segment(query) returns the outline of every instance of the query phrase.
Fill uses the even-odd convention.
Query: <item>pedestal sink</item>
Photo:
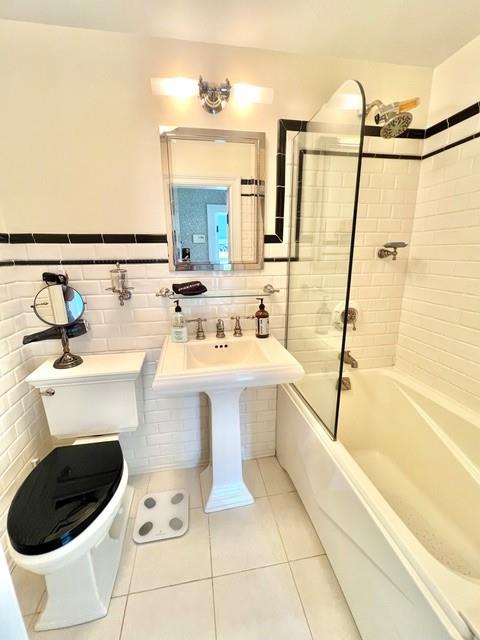
[[[183,395],[194,392],[205,392],[210,399],[211,415],[211,462],[200,478],[207,489],[206,513],[253,503],[254,499],[244,482],[242,468],[239,400],[242,390],[247,387],[281,384],[297,381],[304,375],[303,368],[287,350],[273,337],[258,340],[253,333],[246,333],[241,337],[215,338],[185,343],[173,343],[168,336],[163,346],[153,385],[163,396]]]

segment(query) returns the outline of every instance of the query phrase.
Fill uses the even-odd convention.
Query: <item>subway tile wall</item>
[[[192,275],[169,273],[167,264],[127,264],[130,284],[134,288],[132,298],[121,308],[117,296],[108,291],[110,265],[66,266],[71,284],[85,296],[87,304],[84,316],[90,323],[90,333],[71,341],[72,351],[80,353],[99,353],[109,351],[145,350],[147,355],[143,373],[145,408],[143,424],[135,433],[122,435],[122,445],[131,473],[161,468],[194,466],[208,460],[208,410],[206,397],[202,394],[173,399],[161,397],[151,386],[163,340],[169,332],[173,302],[154,295],[162,287],[171,287],[172,282],[188,280]],[[222,291],[243,290],[259,293],[265,284],[270,283],[281,291],[265,301],[270,314],[271,333],[283,342],[286,281],[286,263],[267,263],[262,271],[214,272],[196,272],[195,277],[201,279],[209,289]],[[246,390],[241,398],[241,419],[243,435],[243,454],[245,458],[272,455],[275,449],[275,417],[276,389],[272,387]],[[251,298],[196,299],[182,301],[182,307],[188,317],[208,317],[207,332],[214,332],[216,318],[224,318],[226,327],[230,330],[232,315],[252,315],[259,306],[253,294]],[[23,312],[23,334],[39,330],[43,327],[30,308],[34,293],[42,286],[41,273],[50,267],[17,266],[18,306]],[[90,246],[90,257],[107,258],[129,258],[164,257],[166,245],[111,245]],[[73,247],[67,245],[26,245],[27,258],[33,252],[39,259],[49,256],[54,248],[64,258],[72,259]],[[55,341],[31,344],[31,349],[39,359],[58,354],[60,345]],[[253,329],[253,320],[243,320],[244,329]],[[194,324],[189,327],[193,340]]]
[[[307,372],[336,371],[338,367],[337,355],[341,345],[341,328],[335,325],[335,308],[344,301],[351,229],[351,212],[356,175],[356,162],[354,158],[333,156],[328,157],[308,155],[304,156],[299,261],[291,266],[290,316],[288,323],[288,347],[304,365]],[[357,221],[355,249],[350,304],[357,308],[359,315],[355,331],[349,326],[347,348],[352,350],[362,369],[394,365],[403,292],[408,260],[408,248],[400,251],[397,261],[378,259],[377,251],[385,242],[396,240],[410,243],[420,166],[420,160],[363,157]],[[421,155],[422,140],[390,140],[366,137],[364,151],[368,154],[396,154]],[[286,167],[290,177],[286,184],[296,181],[297,164]],[[287,185],[287,202],[296,204],[296,193],[291,194]],[[287,157],[297,155],[290,152]]]
[[[478,412],[480,408],[480,153],[480,137],[422,161],[417,202],[400,324],[396,363],[399,368],[452,397],[467,407]],[[479,130],[480,121],[477,116],[428,139],[429,151],[443,146],[446,135],[449,142]]]
[[[347,348],[351,349],[361,368],[368,368],[394,365],[402,301],[408,263],[409,247],[399,250],[397,260],[387,259],[382,260],[377,257],[378,248],[390,241],[402,241],[410,244],[421,161],[417,160],[404,160],[365,157],[362,162],[361,186],[359,198],[350,305],[358,308],[359,314],[356,330],[348,329]],[[384,150],[389,145],[391,152],[404,153],[419,153],[420,140],[389,140],[366,138],[366,151],[377,151],[380,140]]]
[[[22,337],[26,332],[26,314],[14,267],[0,268],[0,542],[6,552],[6,522],[8,509],[15,492],[32,468],[30,461],[34,458],[42,458],[50,449],[50,437],[39,395],[25,381],[25,377],[37,366],[32,346],[22,346]]]

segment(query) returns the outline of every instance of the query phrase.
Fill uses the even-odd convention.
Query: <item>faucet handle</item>
[[[208,319],[199,317],[193,319],[187,320],[188,323],[195,322],[197,322],[196,335],[196,339],[198,340],[202,340],[206,338],[204,329],[202,323],[208,321],[206,320]]]
[[[240,322],[241,316],[237,315],[238,316],[231,316],[230,320],[235,320],[235,323],[233,335],[235,337],[241,337],[243,334]]]
[[[224,321],[223,319],[219,318],[216,323],[216,337],[219,338],[225,338]]]
[[[241,337],[243,334],[242,327],[241,329],[240,319],[253,319],[256,317],[252,315],[250,316],[243,316],[237,315],[235,316],[231,316],[231,320],[235,320],[235,323],[233,335],[235,337]]]

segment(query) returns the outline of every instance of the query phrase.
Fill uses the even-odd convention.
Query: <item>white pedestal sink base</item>
[[[205,503],[205,512],[208,513],[252,504],[255,500],[242,479],[241,483],[221,487],[219,486],[213,487],[212,478],[212,465],[211,464],[201,473],[200,477],[202,492]]]
[[[211,423],[211,464],[201,473],[202,493],[206,496],[205,509],[206,513],[252,504],[254,500],[243,479],[241,447],[240,412],[239,401],[242,388],[231,388],[223,391],[206,391],[210,401]]]
[[[165,397],[204,392],[209,396],[211,411],[211,465],[202,475],[202,481],[206,513],[251,504],[255,501],[243,479],[242,468],[240,414],[240,394],[244,388],[283,384],[299,380],[304,374],[303,368],[287,350],[272,336],[259,341],[253,332],[248,332],[242,337],[226,337],[220,342],[214,335],[199,342],[173,343],[169,335],[165,338],[160,358],[152,385]]]

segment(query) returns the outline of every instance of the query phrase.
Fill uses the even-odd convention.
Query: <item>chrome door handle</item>
[[[42,391],[40,391],[40,395],[45,396],[54,396],[55,394],[55,389],[51,388],[47,388],[46,390]]]

